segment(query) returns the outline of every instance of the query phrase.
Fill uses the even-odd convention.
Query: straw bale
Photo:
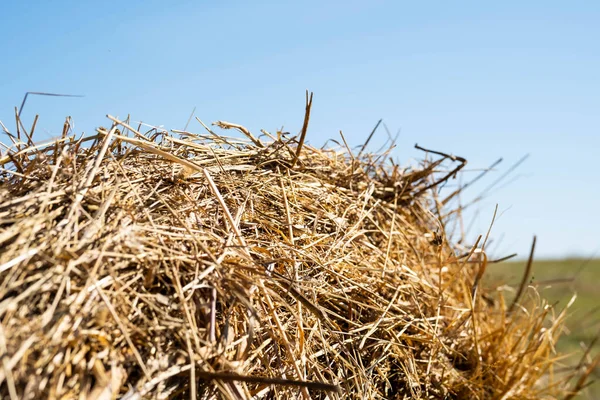
[[[347,148],[315,148],[303,143],[305,139],[283,134],[254,137],[246,129],[247,140],[213,133],[167,132],[154,128],[144,133],[111,116],[112,126],[82,139],[69,136],[68,123],[61,139],[36,146],[23,131],[2,151],[0,177],[0,393],[7,398],[126,399],[209,398],[504,399],[549,399],[567,393],[567,382],[552,372],[559,359],[554,350],[563,318],[528,289],[513,311],[506,303],[503,292],[477,285],[489,261],[480,243],[468,247],[451,241],[446,228],[460,215],[437,197],[438,187],[453,177],[465,160],[440,153],[430,153],[419,167],[401,167],[390,161],[389,152],[352,154]],[[220,127],[246,130],[242,126],[219,122]]]

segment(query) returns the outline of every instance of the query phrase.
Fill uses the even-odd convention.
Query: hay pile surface
[[[262,399],[320,398],[393,399],[552,399],[568,390],[565,381],[552,373],[557,357],[552,350],[564,315],[554,316],[552,309],[536,299],[510,310],[501,294],[477,285],[488,263],[480,244],[464,248],[449,241],[446,229],[459,215],[436,196],[439,185],[463,159],[430,153],[419,168],[402,168],[389,161],[389,154],[313,148],[294,137],[277,134],[256,138],[243,128],[220,122],[222,128],[238,127],[249,139],[230,138],[214,134],[169,133],[155,129],[142,133],[115,118],[113,126],[79,140],[69,136],[67,125],[62,139],[35,147],[24,131],[2,155],[0,177],[0,394],[6,398],[129,399],[195,398]]]

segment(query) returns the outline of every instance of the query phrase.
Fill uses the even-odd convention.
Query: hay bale
[[[402,168],[388,161],[387,154],[313,148],[292,137],[282,136],[246,140],[215,135],[172,134],[154,129],[144,134],[113,118],[113,126],[79,140],[64,134],[60,140],[39,147],[19,140],[3,155],[0,190],[0,311],[1,395],[6,398],[77,398],[106,399],[215,398],[500,399],[554,398],[566,391],[566,384],[551,373],[556,360],[553,348],[565,313],[551,319],[552,309],[540,301],[528,301],[510,312],[501,293],[477,286],[488,262],[484,250],[451,244],[444,229],[458,214],[435,196],[435,186],[458,171],[440,172],[445,164],[464,165],[464,160],[438,154],[419,168]],[[245,128],[220,122],[222,128]]]

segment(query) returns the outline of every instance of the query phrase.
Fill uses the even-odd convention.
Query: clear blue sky
[[[527,152],[532,155],[515,173],[521,177],[479,204],[479,221],[473,228],[484,234],[497,202],[501,213],[492,234],[505,237],[497,251],[498,255],[516,251],[525,257],[533,234],[537,233],[539,257],[589,256],[600,247],[600,171],[597,160],[600,144],[600,1],[405,2],[393,1],[218,2],[149,0],[124,2],[106,1],[1,1],[0,120],[13,127],[14,106],[19,105],[26,90],[84,94],[82,99],[31,97],[22,117],[29,122],[35,113],[40,113],[39,135],[59,134],[64,116],[72,115],[79,133],[107,123],[104,114],[113,114],[181,130],[194,106],[205,123],[221,119],[242,124],[256,132],[261,128],[273,131],[282,125],[296,133],[302,124],[305,88],[316,92],[308,140],[318,146],[342,130],[353,145],[361,144],[380,117],[392,131],[402,130],[395,156],[404,162],[419,155],[412,149],[413,143],[467,157],[470,168],[484,168],[499,157],[506,159],[497,173],[467,191],[464,196],[477,196],[484,187]],[[383,131],[373,145],[384,141]],[[196,123],[190,129],[202,131]]]

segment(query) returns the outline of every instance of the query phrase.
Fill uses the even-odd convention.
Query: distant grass
[[[565,259],[560,260],[534,261],[533,266],[531,284],[535,286],[543,297],[559,311],[565,307],[575,293],[577,297],[568,314],[567,325],[568,330],[559,341],[557,345],[557,350],[564,353],[573,353],[564,363],[575,366],[579,362],[582,352],[598,333],[600,329],[600,260]],[[509,262],[490,265],[486,279],[487,283],[496,285],[500,282],[517,288],[523,275],[526,260],[521,262]],[[579,399],[600,399],[600,383],[596,382],[587,388]],[[600,370],[597,368],[592,375],[593,380],[600,381]],[[592,357],[600,351],[600,344],[596,343],[592,352]]]

